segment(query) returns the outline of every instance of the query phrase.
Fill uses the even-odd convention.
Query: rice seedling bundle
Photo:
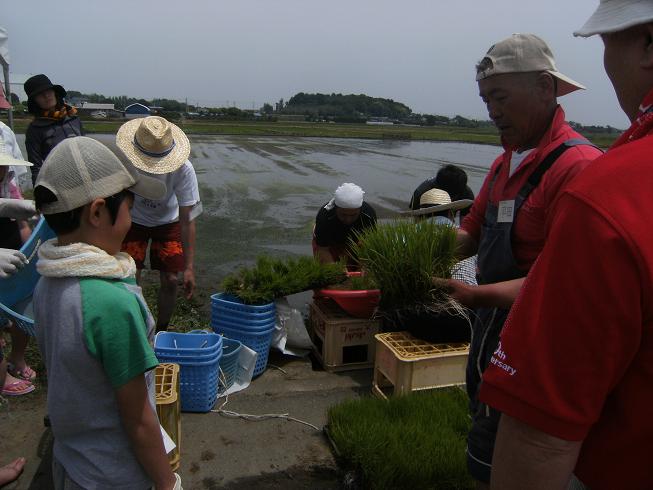
[[[468,399],[464,392],[458,388],[413,393],[400,397],[391,397],[388,401],[369,397],[346,401],[329,409],[328,416],[328,431],[345,465],[357,469],[363,476],[363,488],[458,489],[475,488],[467,470],[465,453],[467,433],[469,429]]]
[[[305,256],[294,259],[275,259],[264,255],[257,258],[256,266],[249,268],[242,268],[237,272],[226,277],[222,283],[222,287],[224,291],[237,297],[246,304],[264,304],[275,300],[275,299],[307,290],[320,288],[333,284],[337,284],[346,280],[345,267],[343,263],[323,264],[311,257]]]
[[[457,263],[456,252],[456,231],[453,227],[434,223],[430,221],[415,222],[404,220],[398,220],[391,223],[378,224],[376,228],[366,230],[356,237],[356,242],[352,244],[362,268],[378,286],[381,291],[380,309],[384,312],[404,311],[417,312],[429,311],[434,312],[460,310],[442,287],[433,285],[432,277],[451,278],[451,268]]]

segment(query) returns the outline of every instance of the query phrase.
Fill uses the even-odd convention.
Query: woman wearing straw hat
[[[150,240],[150,267],[160,273],[160,287],[158,302],[157,331],[166,330],[176,304],[178,274],[183,271],[183,283],[187,299],[192,297],[195,285],[194,266],[194,255],[196,228],[194,219],[201,211],[200,199],[196,174],[189,160],[190,148],[189,140],[180,128],[161,117],[153,116],[129,121],[121,126],[116,137],[117,145],[138,171],[154,176],[166,184],[167,193],[164,198],[154,201],[135,196],[132,212],[132,226],[123,243],[123,249],[133,257],[138,268],[137,277],[139,283],[147,249]]]
[[[25,143],[29,160],[32,164],[32,182],[35,182],[43,162],[54,146],[66,138],[83,135],[82,123],[78,116],[75,108],[65,103],[66,91],[61,85],[54,85],[46,75],[40,74],[28,79],[24,84],[24,89],[28,96],[28,111],[35,117],[26,130]]]

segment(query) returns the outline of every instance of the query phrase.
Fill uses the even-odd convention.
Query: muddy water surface
[[[264,253],[275,255],[310,254],[311,231],[316,212],[330,198],[333,191],[339,184],[350,181],[361,185],[366,192],[366,199],[382,218],[391,218],[406,207],[414,189],[422,180],[434,176],[440,167],[448,163],[457,164],[467,171],[471,188],[477,193],[490,164],[501,151],[500,147],[460,143],[309,138],[230,136],[191,136],[191,160],[197,172],[205,212],[198,220],[196,271],[203,283],[217,284],[226,273]],[[93,135],[114,149],[114,135]]]

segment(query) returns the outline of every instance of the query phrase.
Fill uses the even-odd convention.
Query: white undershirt
[[[187,160],[180,168],[171,173],[165,174],[145,174],[150,177],[162,181],[166,186],[167,192],[165,197],[160,200],[150,200],[135,195],[132,211],[132,221],[141,225],[151,227],[163,225],[179,221],[179,206],[196,206],[200,201],[197,178],[192,164]]]
[[[530,155],[530,153],[534,151],[534,149],[530,149],[520,152],[514,151],[511,156],[509,177],[511,177],[524,160]]]

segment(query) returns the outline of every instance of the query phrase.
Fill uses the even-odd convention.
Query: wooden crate
[[[358,369],[371,368],[374,364],[376,342],[373,336],[379,332],[380,321],[373,319],[363,319],[351,317],[330,299],[315,299],[310,306],[310,335],[315,347],[316,356],[326,371],[333,372]]]
[[[464,384],[466,367],[469,349],[469,343],[451,344],[432,344],[413,337],[407,332],[391,332],[376,335],[376,353],[374,369],[373,393],[385,399],[390,395],[403,395],[415,391],[446,387]]]
[[[180,442],[181,430],[179,384],[179,367],[177,364],[163,363],[157,366],[155,372],[155,386],[156,408],[157,414],[161,425],[175,443],[176,447],[168,456],[172,470],[175,471],[179,468],[180,462]]]

